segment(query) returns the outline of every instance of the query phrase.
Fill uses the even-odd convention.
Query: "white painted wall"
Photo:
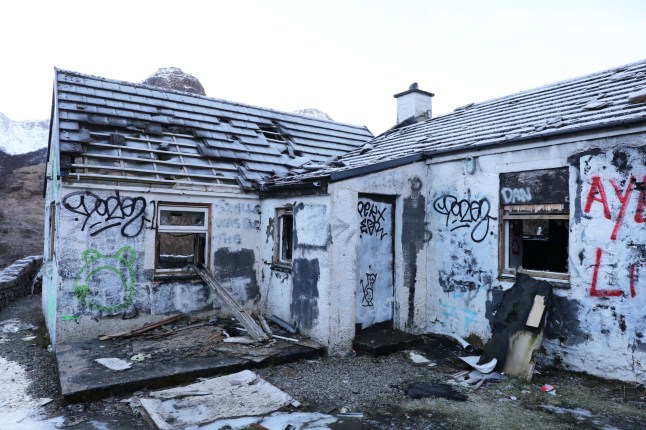
[[[259,291],[256,268],[260,222],[260,205],[257,197],[240,194],[211,193],[183,190],[123,189],[118,193],[107,187],[83,187],[63,186],[60,191],[57,232],[58,237],[56,259],[46,271],[48,290],[43,299],[46,310],[53,303],[56,309],[55,320],[49,324],[57,343],[94,338],[99,335],[137,327],[147,322],[161,319],[166,315],[182,312],[219,311],[229,313],[218,298],[199,279],[154,279],[155,245],[157,220],[154,212],[159,204],[205,204],[211,208],[208,265],[221,282],[240,302],[251,310],[255,310]],[[119,209],[110,219],[102,210],[94,211],[94,205],[89,205],[89,216],[77,213],[65,207],[66,197],[80,192],[90,193],[114,206],[118,200],[127,205],[136,200],[136,211],[124,210],[125,218],[119,218]],[[74,287],[74,280],[86,280],[91,294],[84,299]],[[135,297],[129,301],[127,292],[132,282]],[[75,207],[79,200],[69,200],[70,206]],[[47,310],[48,320],[52,318],[51,310]],[[114,224],[101,232],[97,229]],[[85,197],[93,203],[96,198]]]
[[[569,166],[570,220],[569,281],[553,281],[555,300],[544,345],[548,354],[541,359],[559,363],[568,368],[601,376],[642,382],[646,375],[646,321],[643,310],[646,303],[646,288],[644,272],[646,235],[639,201],[640,193],[636,185],[628,192],[627,180],[632,176],[640,183],[646,174],[644,145],[646,138],[643,134],[618,137],[584,140],[539,148],[486,153],[477,157],[477,171],[471,176],[464,169],[464,156],[450,160],[434,159],[429,162],[432,189],[428,207],[430,227],[433,234],[428,253],[428,308],[427,331],[466,337],[473,333],[486,341],[490,335],[489,321],[492,316],[493,295],[496,289],[507,290],[514,280],[501,277],[498,268],[499,212],[500,202],[499,173]],[[610,215],[606,217],[600,192],[593,190],[590,208],[586,212],[586,203],[597,176],[604,189]],[[447,205],[463,199],[473,204],[480,212],[458,211],[447,213]],[[598,265],[596,294],[591,288],[599,248],[602,262]],[[623,220],[618,222],[623,200],[625,198]],[[619,224],[616,239],[610,236]]]

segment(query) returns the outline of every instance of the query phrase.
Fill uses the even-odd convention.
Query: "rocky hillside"
[[[0,228],[0,270],[18,259],[31,255],[41,255],[43,251],[44,205],[42,194],[45,169],[45,163],[17,168],[7,175],[4,181],[0,181]]]
[[[197,78],[184,72],[180,68],[174,67],[167,68],[161,68],[140,83],[168,89],[202,95],[206,95],[204,88]]]

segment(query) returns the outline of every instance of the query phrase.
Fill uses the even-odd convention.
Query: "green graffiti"
[[[134,264],[136,257],[136,252],[132,247],[126,246],[121,248],[111,255],[107,255],[93,249],[89,249],[83,252],[81,257],[84,264],[75,277],[73,285],[73,291],[81,304],[91,309],[110,313],[127,308],[133,303],[135,294],[135,273]],[[98,279],[103,275],[110,273],[116,275],[124,292],[122,302],[118,304],[108,305],[98,302],[92,293],[98,293],[92,287],[93,280]]]
[[[70,315],[63,315],[61,319],[64,321],[78,321],[80,318],[80,316]]]

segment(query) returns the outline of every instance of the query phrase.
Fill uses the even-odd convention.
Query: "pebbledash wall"
[[[229,290],[239,302],[253,310],[259,298],[259,286],[256,269],[257,249],[260,221],[260,203],[257,197],[237,192],[203,192],[122,187],[118,190],[97,186],[65,187],[56,190],[60,198],[55,211],[57,218],[53,254],[46,263],[45,278],[46,286],[43,302],[48,328],[55,343],[86,339],[135,327],[174,313],[218,310],[228,314],[218,298],[197,278],[163,278],[155,274],[156,237],[159,223],[157,208],[175,204],[180,207],[201,206],[208,208],[207,265],[225,288]],[[51,290],[51,285],[59,285],[55,295]]]
[[[646,377],[646,318],[643,313],[646,306],[646,237],[644,219],[646,164],[646,137],[640,129],[633,134],[614,136],[610,133],[552,140],[547,147],[544,143],[479,152],[476,156],[476,170],[471,175],[465,171],[465,158],[468,154],[438,156],[428,160],[431,187],[427,208],[430,229],[433,235],[428,252],[428,303],[426,331],[465,337],[474,334],[485,340],[490,337],[494,309],[503,291],[513,285],[513,278],[500,275],[499,260],[502,221],[500,207],[511,199],[517,203],[532,204],[532,189],[526,187],[513,194],[500,185],[500,174],[545,169],[566,168],[568,173],[569,213],[568,280],[548,279],[554,287],[554,301],[548,317],[544,343],[546,354],[539,354],[539,359],[596,375],[632,381],[644,381]]]

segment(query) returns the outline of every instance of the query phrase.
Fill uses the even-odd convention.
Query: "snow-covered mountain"
[[[46,147],[48,142],[49,124],[49,120],[31,121],[14,121],[0,112],[0,150],[8,154],[13,155],[28,153]]]
[[[306,108],[304,109],[300,109],[293,112],[294,113],[299,115],[311,117],[313,118],[326,120],[333,121],[333,119],[326,113],[319,110],[315,108]]]
[[[202,95],[206,95],[203,87],[199,80],[195,77],[182,71],[180,68],[174,67],[170,67],[166,68],[161,68],[140,83],[168,89]]]

